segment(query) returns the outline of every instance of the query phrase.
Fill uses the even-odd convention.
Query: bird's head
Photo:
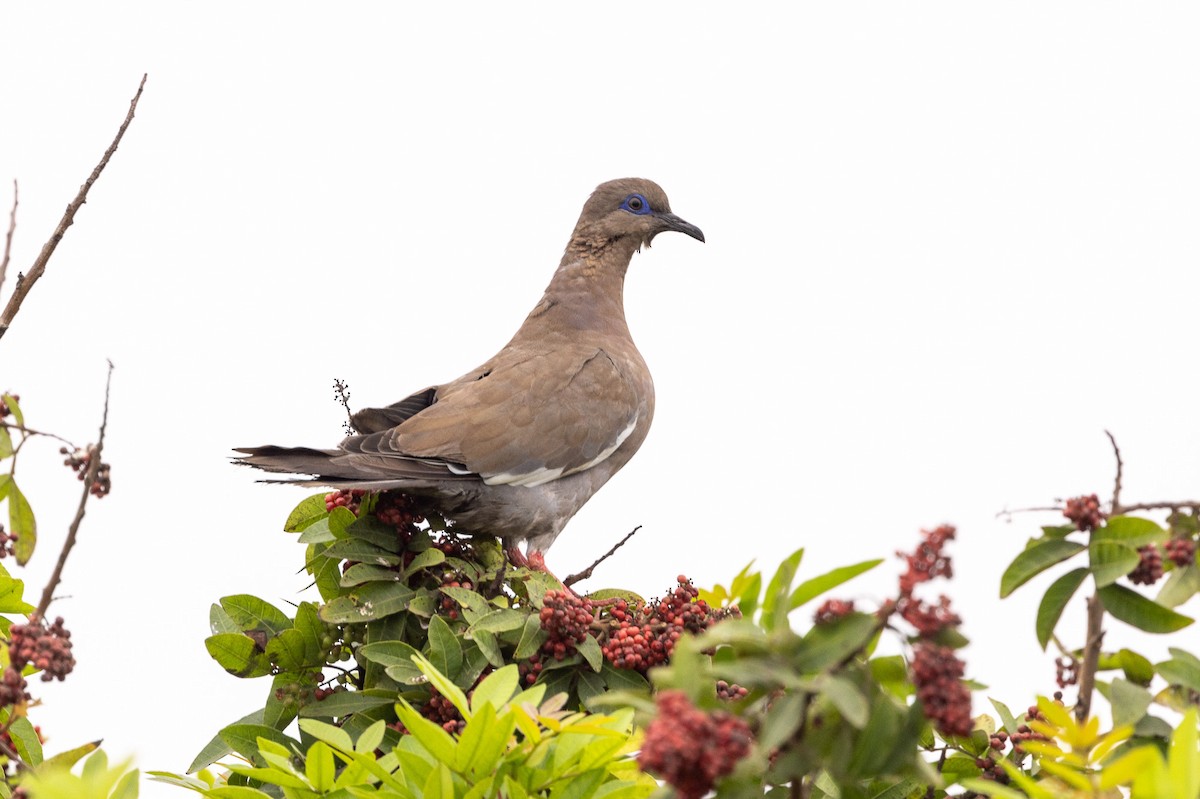
[[[684,233],[702,242],[706,240],[701,230],[673,213],[670,208],[667,196],[660,186],[650,180],[638,178],[626,178],[607,182],[598,186],[586,203],[575,229],[574,239],[598,248],[617,241],[635,244],[628,252],[643,245],[649,246],[656,235],[663,232],[674,231]]]

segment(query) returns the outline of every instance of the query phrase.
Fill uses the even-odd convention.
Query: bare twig
[[[1104,608],[1098,595],[1093,595],[1087,601],[1087,637],[1083,652],[1082,665],[1079,672],[1079,680],[1078,697],[1075,709],[1076,719],[1081,722],[1089,717],[1104,632],[1102,628]]]
[[[1059,512],[1063,511],[1063,505],[1057,506],[1043,506],[1027,507],[1015,509],[1005,509],[996,513],[994,518],[1000,518],[1005,517],[1010,518],[1015,514],[1019,513],[1052,511]]]
[[[564,586],[568,587],[579,581],[590,578],[592,576],[594,569],[611,556],[641,529],[641,524],[632,530],[608,551],[589,566],[581,572],[571,575],[562,581]]]
[[[1119,503],[1119,499],[1122,487],[1123,469],[1123,462],[1120,451],[1114,436],[1109,430],[1104,431],[1110,440],[1115,457],[1117,466],[1111,503],[1111,515],[1118,515],[1125,510]]]
[[[0,422],[0,427],[4,428],[11,431],[17,431],[28,437],[43,436],[57,440],[75,449],[77,447],[69,440],[56,434],[38,430],[15,424]]]
[[[1190,508],[1194,510],[1200,510],[1200,501],[1172,501],[1170,502],[1160,502],[1138,503],[1121,506],[1121,512],[1126,513],[1132,511],[1157,510],[1169,510],[1176,511],[1182,508]]]
[[[350,397],[350,393],[347,382],[335,378],[333,386],[335,393],[335,398],[344,408],[347,414],[347,421],[343,423],[343,427],[347,435],[353,435],[356,431],[353,422],[353,413],[351,412],[349,403]]]
[[[18,184],[15,178],[13,184],[14,196],[10,216],[9,226],[7,231],[3,255],[0,261],[0,288],[3,285],[5,278],[8,265],[10,260],[12,239],[15,231],[16,221],[16,213],[19,202]]]
[[[46,242],[30,270],[19,279],[12,295],[0,315],[0,338],[4,335],[11,324],[22,303],[34,284],[44,274],[47,263],[68,229],[73,223],[75,215],[82,205],[86,202],[87,194],[115,152],[133,117],[147,78],[144,74],[136,94],[130,104],[130,108],[113,141],[99,162],[69,205],[50,239]]]
[[[84,482],[83,493],[54,569],[43,591],[41,598],[32,618],[44,619],[47,610],[53,599],[54,593],[61,581],[63,571],[69,554],[76,542],[78,531],[85,514],[85,508],[101,465],[102,453],[106,431],[113,364],[109,360],[106,382],[104,408],[97,443],[90,450],[88,467]]]

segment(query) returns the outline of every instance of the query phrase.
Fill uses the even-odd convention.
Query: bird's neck
[[[557,326],[600,335],[628,337],[629,333],[625,318],[623,303],[624,280],[635,246],[620,246],[620,242],[611,242],[612,246],[582,252],[569,247],[550,283],[542,300],[530,315],[530,320],[540,316],[554,319]]]

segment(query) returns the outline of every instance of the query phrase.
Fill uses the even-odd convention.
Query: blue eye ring
[[[644,196],[638,193],[634,193],[627,196],[620,207],[623,210],[638,215],[645,215],[653,213],[649,203]]]

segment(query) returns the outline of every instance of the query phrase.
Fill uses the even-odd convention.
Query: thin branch
[[[12,239],[15,231],[16,221],[16,214],[19,203],[19,199],[18,184],[15,178],[13,182],[14,196],[10,216],[9,226],[7,231],[3,255],[0,261],[0,288],[3,285],[10,260]]]
[[[109,360],[106,382],[105,397],[102,420],[96,445],[90,449],[88,467],[84,482],[83,492],[74,518],[52,574],[45,587],[33,617],[44,619],[47,610],[53,599],[54,593],[61,581],[63,571],[69,554],[76,542],[78,531],[85,514],[85,509],[101,465],[103,446],[106,432],[113,365]]]
[[[69,440],[56,434],[38,430],[20,425],[3,422],[0,422],[0,427],[4,428],[11,431],[15,430],[28,437],[43,436],[57,440],[75,449],[78,448]]]
[[[1119,503],[1119,499],[1122,488],[1123,468],[1123,462],[1120,451],[1114,436],[1109,430],[1104,431],[1110,440],[1116,461],[1116,472],[1111,504],[1111,515],[1118,515],[1125,510]]]
[[[565,587],[569,587],[575,583],[591,577],[595,568],[612,555],[641,529],[641,524],[632,530],[607,552],[595,561],[588,567],[581,572],[571,575],[562,581]]]
[[[1005,509],[996,513],[994,518],[999,518],[1006,517],[1010,519],[1014,514],[1032,512],[1045,512],[1049,511],[1058,512],[1062,512],[1064,506],[1041,506],[1027,507],[1015,509]]]
[[[20,276],[13,293],[0,315],[0,338],[4,335],[11,324],[22,303],[34,284],[44,274],[47,263],[68,229],[73,223],[75,215],[82,205],[86,202],[87,194],[115,152],[133,117],[147,78],[144,74],[136,94],[130,104],[130,108],[113,141],[66,210],[53,234],[45,244],[28,273]]]
[[[1075,711],[1077,720],[1081,722],[1089,717],[1104,632],[1102,628],[1104,608],[1098,595],[1093,595],[1087,601],[1087,638],[1083,653],[1082,665],[1080,669],[1078,695]]]
[[[1157,510],[1170,510],[1174,511],[1183,508],[1190,508],[1194,510],[1200,509],[1200,501],[1189,501],[1154,502],[1146,503],[1137,503],[1121,506],[1121,513],[1126,513],[1132,511]]]

